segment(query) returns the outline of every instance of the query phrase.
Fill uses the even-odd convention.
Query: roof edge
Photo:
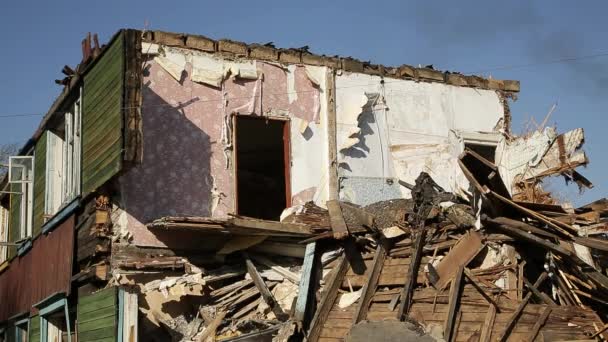
[[[398,67],[387,66],[366,62],[349,57],[329,56],[314,54],[304,49],[284,48],[277,48],[268,45],[252,44],[226,39],[215,40],[205,36],[161,31],[142,31],[143,42],[153,43],[166,46],[183,48],[224,55],[225,56],[276,62],[287,64],[303,64],[317,66],[325,66],[343,71],[425,82],[443,83],[455,86],[494,90],[516,93],[520,91],[520,82],[516,80],[501,80],[473,75],[465,75],[456,72],[442,71],[426,68],[418,68],[405,64]]]

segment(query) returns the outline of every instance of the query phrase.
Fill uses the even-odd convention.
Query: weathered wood
[[[400,296],[401,300],[397,316],[397,320],[404,321],[409,311],[412,301],[413,293],[417,278],[425,240],[427,231],[424,226],[421,226],[416,238],[413,248],[411,260],[411,264],[409,266],[408,272],[403,289]]]
[[[373,265],[369,273],[368,280],[362,289],[362,293],[353,318],[353,325],[366,318],[370,303],[375,293],[383,266],[386,255],[386,251],[383,245],[379,243],[376,249],[376,252],[373,261]]]
[[[545,302],[547,305],[554,306],[557,304],[547,296],[540,292],[537,288],[537,287],[532,284],[522,275],[520,277],[522,278],[524,283],[532,292],[535,296]]]
[[[321,331],[328,317],[330,311],[337,297],[339,287],[345,275],[348,268],[348,263],[344,254],[339,259],[326,285],[320,301],[310,326],[307,339],[312,342],[318,341],[320,336]]]
[[[533,342],[540,331],[540,330],[547,320],[552,310],[552,308],[550,307],[546,307],[543,311],[541,315],[534,325],[532,329],[532,331],[528,340],[528,341]]]
[[[464,273],[474,287],[491,305],[495,307],[496,311],[496,312],[500,312],[500,309],[497,303],[493,300],[491,296],[485,292],[485,291],[479,284],[480,281],[471,273],[469,269],[465,267],[464,269]]]
[[[481,236],[476,231],[471,231],[459,240],[458,242],[440,262],[435,268],[436,269],[438,280],[432,285],[439,290],[443,290],[447,285],[451,281],[458,271],[459,267],[465,267],[479,252],[484,246],[481,241]]]
[[[255,284],[263,299],[266,303],[271,309],[277,318],[282,321],[286,320],[287,316],[284,312],[268,288],[268,287],[258,272],[248,255],[244,253],[247,270]]]
[[[328,171],[329,177],[328,196],[330,200],[337,200],[339,197],[339,187],[338,164],[337,135],[336,101],[335,70],[328,67],[326,72],[327,112],[327,130],[328,152],[329,169]]]
[[[458,331],[454,331],[454,327],[456,315],[458,308],[460,297],[464,266],[459,266],[450,288],[449,298],[449,302],[448,315],[444,327],[444,332],[445,340],[449,342],[455,340]]]
[[[490,342],[490,340],[494,326],[494,322],[496,317],[496,313],[497,313],[496,309],[497,308],[492,305],[490,305],[483,324],[481,331],[481,335],[479,341],[480,342]]]
[[[211,338],[211,340],[215,340],[215,337],[216,331],[219,326],[223,320],[226,314],[226,312],[225,311],[221,311],[216,314],[216,316],[212,322],[206,327],[204,331],[201,335],[198,340],[199,342],[203,342],[207,341],[208,338]]]
[[[314,294],[312,290],[314,287],[313,281],[314,275],[317,246],[315,242],[307,244],[304,260],[302,266],[297,300],[293,317],[294,321],[299,323],[301,328],[304,321],[308,310],[311,306],[313,300],[314,302]]]
[[[531,297],[533,293],[529,292],[518,306],[514,312],[510,317],[507,322],[507,324],[505,328],[499,337],[499,341],[503,342],[507,340],[511,331],[515,325],[519,316],[520,316]],[[543,272],[539,277],[534,284],[534,288],[540,286],[547,277],[547,273]]]
[[[344,239],[349,236],[349,231],[343,216],[339,201],[335,200],[331,200],[326,202],[330,218],[330,223],[333,233],[334,238],[340,240]]]
[[[556,239],[560,237],[552,233],[542,229],[520,221],[515,220],[505,217],[497,217],[492,219],[493,223],[506,225],[523,230],[524,231],[534,233],[546,237]]]

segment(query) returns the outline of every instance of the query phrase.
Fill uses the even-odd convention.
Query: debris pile
[[[141,295],[142,312],[152,324],[143,328],[146,341],[164,340],[163,333],[175,341],[364,341],[380,335],[390,340],[453,341],[528,341],[605,340],[608,336],[608,279],[606,275],[608,246],[608,200],[604,199],[576,209],[553,204],[515,200],[497,172],[498,167],[474,152],[466,151],[458,161],[471,186],[470,197],[465,198],[446,191],[424,172],[412,184],[402,183],[411,190],[412,198],[378,202],[364,207],[336,200],[327,201],[327,210],[310,202],[286,210],[280,223],[241,217],[218,219],[194,217],[167,217],[148,224],[151,230],[191,230],[211,236],[222,236],[228,242],[202,256],[169,256],[143,257],[139,262],[117,265],[114,279],[121,286],[134,286]]]

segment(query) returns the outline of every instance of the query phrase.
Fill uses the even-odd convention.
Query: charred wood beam
[[[374,294],[375,294],[378,283],[386,255],[385,247],[379,242],[374,256],[372,269],[370,271],[367,281],[362,289],[362,294],[355,312],[353,320],[353,325],[366,318],[369,307]]]
[[[330,278],[327,283],[325,290],[321,297],[319,304],[311,323],[307,340],[311,342],[315,342],[319,340],[320,335],[322,328],[337,297],[339,288],[342,283],[348,269],[348,263],[345,255],[342,255],[338,261],[336,266],[332,271]]]
[[[507,321],[507,325],[504,330],[499,337],[499,341],[503,342],[506,341],[509,336],[519,317],[523,311],[525,307],[531,298],[534,292],[528,292],[516,309],[512,315],[511,315]],[[534,287],[538,288],[544,281],[547,277],[547,273],[543,272],[538,278],[534,284]]]
[[[247,254],[244,254],[248,273],[249,273],[253,280],[255,285],[258,289],[263,299],[266,303],[271,309],[275,315],[279,320],[284,321],[288,318],[272,294],[264,281],[258,272],[253,263]]]
[[[426,234],[427,233],[425,228],[422,224],[414,243],[410,264],[405,282],[401,295],[401,301],[397,316],[397,320],[404,321],[409,311],[413,297],[413,293],[416,283],[424,245]]]
[[[460,300],[461,289],[464,267],[460,266],[457,272],[455,277],[452,282],[450,289],[449,296],[449,300],[448,315],[445,323],[444,332],[445,340],[449,342],[455,340],[458,332],[454,332],[454,326],[456,319],[456,315],[458,308],[459,298]]]

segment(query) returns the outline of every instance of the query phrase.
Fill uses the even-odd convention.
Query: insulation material
[[[179,82],[186,67],[187,60],[184,54],[168,51],[163,55],[159,55],[153,59],[168,73],[176,80]]]
[[[467,88],[435,83],[419,83],[408,80],[384,80],[380,76],[345,73],[336,77],[337,138],[339,153],[339,174],[343,177],[396,178],[412,184],[421,171],[429,173],[437,183],[448,191],[465,194],[470,186],[457,164],[457,157],[462,151],[464,145],[455,138],[456,132],[493,132],[496,125],[504,117],[504,110],[499,97],[494,91]],[[375,106],[369,106],[369,98],[365,94],[380,93],[380,99]],[[408,188],[399,187],[402,196],[410,197]],[[342,193],[357,193],[357,190],[341,189]]]
[[[517,138],[511,142],[505,138],[501,139],[496,151],[496,162],[501,176],[508,190],[513,194],[518,191],[515,187],[518,182],[526,181],[552,174],[558,174],[565,171],[574,169],[578,166],[587,164],[588,160],[584,152],[580,148],[584,142],[584,134],[583,129],[579,128],[560,135],[552,127],[548,127],[543,130],[534,132],[531,136]]]
[[[226,73],[223,62],[206,55],[197,55],[192,57],[192,73],[191,77],[192,81],[220,88]]]

